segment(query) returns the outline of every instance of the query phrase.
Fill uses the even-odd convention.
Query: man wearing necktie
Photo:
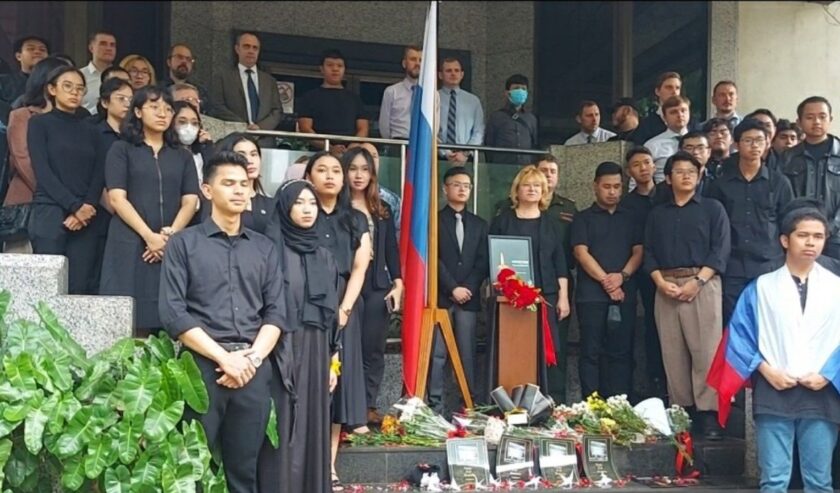
[[[476,381],[475,343],[478,312],[481,310],[480,287],[488,275],[488,226],[486,222],[466,209],[472,186],[471,177],[463,166],[455,166],[446,171],[443,180],[443,190],[448,203],[439,212],[439,289],[438,306],[449,310],[457,346],[471,394],[474,401]],[[447,358],[447,350],[440,332],[435,332],[433,358],[429,376],[428,401],[430,406],[438,412],[443,411],[443,379]]]
[[[444,58],[439,74],[444,86],[439,90],[441,115],[447,117],[440,127],[439,142],[443,144],[457,144],[478,146],[483,144],[485,124],[482,106],[478,97],[460,88],[461,83],[464,77],[464,72],[460,61],[455,58]],[[441,157],[455,164],[463,165],[471,157],[472,151],[452,149],[440,149],[439,153]]]
[[[220,73],[214,81],[212,95],[214,103],[218,101],[217,117],[223,120],[247,123],[250,130],[275,130],[283,118],[282,105],[274,77],[268,73],[259,70],[257,66],[261,45],[257,36],[252,33],[244,32],[238,35],[234,48],[238,62],[235,68]]]
[[[576,120],[579,125],[580,131],[565,141],[564,145],[578,145],[605,142],[616,134],[600,127],[601,117],[599,105],[595,101],[585,100],[579,104],[578,113],[576,116]]]

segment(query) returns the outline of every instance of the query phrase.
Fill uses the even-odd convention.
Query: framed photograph
[[[491,280],[495,281],[497,275],[501,268],[506,266],[512,269],[527,283],[534,284],[533,261],[531,243],[531,237],[492,235],[488,235],[490,273]]]
[[[542,477],[558,487],[571,487],[579,483],[578,464],[575,441],[571,438],[541,438],[539,442],[539,465]]]
[[[529,481],[534,475],[535,468],[534,455],[534,440],[527,438],[515,437],[504,435],[501,439],[497,449],[496,472],[497,479],[511,481]]]
[[[614,464],[612,452],[612,438],[608,436],[592,435],[585,435],[583,438],[583,467],[587,476],[592,482],[594,486],[603,487],[609,487],[620,478]]]
[[[490,473],[490,467],[486,442],[484,438],[464,438],[460,439],[448,439],[446,445],[447,461],[451,480],[455,481],[459,486],[470,485],[476,485],[479,481],[484,485],[488,484]]]

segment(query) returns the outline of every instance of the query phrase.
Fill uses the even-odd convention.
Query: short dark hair
[[[535,164],[539,165],[538,164],[543,161],[550,162],[558,165],[559,167],[559,161],[557,157],[552,154],[548,153],[546,153],[538,156],[537,156],[535,160]]]
[[[771,119],[775,126],[777,122],[777,118],[772,112],[771,110],[764,108],[759,108],[746,115],[744,118],[753,118],[757,115],[764,115]]]
[[[97,30],[92,32],[89,36],[88,40],[88,44],[92,43],[96,38],[97,36],[102,35],[110,36],[116,39],[116,36],[112,32],[104,30]]]
[[[414,51],[421,52],[421,54],[423,50],[421,46],[414,44],[409,44],[405,46],[403,53],[403,59],[407,56],[409,51]]]
[[[51,56],[44,59],[36,64],[27,80],[24,93],[21,102],[21,107],[32,106],[43,108],[46,106],[46,93],[45,88],[51,73],[59,67],[66,67],[70,66],[67,62],[55,56]]]
[[[661,109],[662,107],[663,116],[667,110],[671,108],[679,106],[681,104],[685,104],[690,107],[691,103],[687,96],[679,95],[675,95],[662,102]]]
[[[710,119],[703,124],[702,131],[704,133],[708,133],[718,127],[723,126],[731,133],[733,130],[732,126],[729,120],[725,118],[720,118],[716,117]]]
[[[104,100],[110,100],[111,95],[124,87],[129,87],[133,92],[133,88],[128,81],[115,77],[103,82],[100,87],[99,95],[99,99],[96,106],[97,110],[97,116],[103,120],[107,118],[107,111],[101,103]]]
[[[644,146],[634,146],[627,151],[625,155],[625,163],[628,164],[633,157],[638,154],[645,154],[653,158],[652,152],[648,148]]]
[[[505,82],[505,90],[509,90],[512,85],[515,84],[525,85],[527,87],[529,86],[529,82],[527,77],[525,75],[517,73],[510,76]]]
[[[709,139],[705,132],[701,131],[695,131],[697,130],[688,132],[679,138],[679,147],[681,150],[686,140],[696,138],[701,138],[707,141],[708,144]]]
[[[802,101],[797,107],[797,114],[798,118],[801,118],[805,108],[806,104],[819,103],[823,103],[827,106],[829,111],[829,115],[833,114],[832,113],[832,107],[828,100],[824,97],[820,96],[811,96]]]
[[[712,93],[714,95],[719,87],[725,85],[729,85],[733,86],[736,90],[737,92],[737,86],[735,82],[731,80],[721,80],[714,85]]]
[[[86,86],[86,80],[84,74],[78,69],[72,66],[62,64],[51,70],[47,76],[46,86],[53,85],[51,86],[56,86],[59,78],[64,74],[72,72],[77,74],[82,79],[82,83]],[[55,97],[47,93],[45,96],[55,106]]]
[[[172,97],[168,90],[160,86],[154,86],[148,85],[134,92],[131,105],[125,118],[121,126],[120,137],[125,140],[137,146],[144,144],[144,127],[141,118],[137,117],[135,113],[135,109],[140,109],[149,101],[162,101],[171,106],[175,106]],[[166,144],[172,147],[178,147],[180,144],[173,125],[170,125],[168,129],[164,132],[164,140]]]
[[[753,130],[760,130],[764,134],[765,138],[770,138],[769,132],[760,121],[753,118],[745,118],[742,122],[737,125],[733,133],[733,138],[735,142],[740,142],[741,138],[745,132]]]
[[[113,65],[103,70],[100,76],[100,81],[103,83],[110,77],[112,73],[117,72],[125,72],[128,76],[128,71],[118,65]]]
[[[235,45],[238,45],[243,35],[251,35],[258,39],[258,43],[260,40],[259,36],[254,32],[252,31],[243,31],[239,33],[238,33],[235,38]]]
[[[620,165],[614,162],[610,161],[606,161],[599,164],[596,169],[594,181],[598,181],[601,177],[605,176],[622,175],[622,169]]]
[[[202,125],[201,120],[201,115],[197,108],[192,103],[185,101],[174,101],[173,106],[173,121],[172,125],[174,126],[174,122],[180,112],[185,109],[190,109],[196,114],[200,129]],[[199,154],[203,146],[197,137],[196,140],[187,148],[194,154]]]
[[[698,173],[702,168],[701,163],[691,154],[685,151],[679,151],[667,159],[664,169],[664,173],[666,176],[670,176],[672,172],[673,167],[676,162],[689,162],[698,169]]]
[[[600,111],[600,108],[598,104],[598,103],[592,100],[583,100],[579,102],[578,107],[577,115],[580,116],[584,110],[584,109],[589,107],[594,106],[598,107]]]
[[[13,45],[14,53],[18,53],[22,52],[23,45],[28,41],[37,41],[45,45],[48,54],[50,51],[50,46],[49,42],[45,39],[39,36],[33,35],[27,35],[19,38],[15,40]]]
[[[449,56],[451,57],[446,57],[441,60],[439,69],[442,70],[445,63],[458,63],[460,68],[463,70],[463,64],[459,58],[453,57]]]
[[[216,174],[219,167],[226,166],[235,166],[240,167],[247,172],[248,161],[247,158],[238,153],[231,151],[222,151],[214,154],[203,167],[203,179],[204,183],[209,183]]]
[[[783,208],[780,215],[781,219],[779,229],[780,235],[789,236],[793,233],[800,222],[807,220],[815,220],[821,222],[824,226],[828,235],[829,227],[824,208],[823,203],[817,199],[809,197],[800,197],[794,199]]]
[[[253,143],[255,146],[259,156],[262,157],[261,147],[256,139],[243,132],[234,132],[223,138],[214,145],[213,149],[215,154],[216,153],[227,151],[233,152],[236,145],[243,141],[247,141]],[[259,193],[264,193],[264,189],[259,178],[255,178],[254,181],[254,189]]]
[[[779,119],[776,125],[777,135],[783,131],[794,131],[797,135],[797,136],[801,135],[801,130],[797,124],[787,119]]]
[[[65,53],[56,53],[51,56],[63,60],[69,64],[70,65],[75,66],[77,65],[74,60],[71,56]]]
[[[472,183],[472,176],[465,167],[461,166],[455,166],[450,168],[446,172],[443,177],[443,182],[446,183],[446,180],[451,177],[461,175],[466,175]]]
[[[632,108],[634,112],[638,114],[638,110],[635,105],[635,103],[632,98],[624,97],[617,100],[614,104],[611,109],[611,113],[615,113],[619,109],[622,107],[628,106]]]
[[[321,56],[319,65],[323,65],[327,58],[336,59],[340,59],[346,63],[346,60],[343,54],[337,49],[330,49],[323,51]]]
[[[682,76],[677,72],[673,71],[669,71],[663,73],[658,76],[657,80],[656,89],[661,88],[662,84],[667,80],[672,78],[676,78],[682,82]]]

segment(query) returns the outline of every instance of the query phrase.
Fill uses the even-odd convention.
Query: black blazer
[[[455,229],[455,211],[446,205],[438,214],[439,227],[438,242],[439,250],[438,254],[439,286],[438,307],[449,308],[454,304],[450,296],[455,287],[465,287],[471,291],[473,295],[470,301],[460,306],[467,311],[481,311],[480,289],[489,272],[488,256],[488,224],[482,219],[469,211],[463,210],[464,238],[462,251],[459,253]]]
[[[562,240],[562,234],[560,220],[543,211],[540,217],[539,236],[539,258],[535,260],[535,269],[539,269],[542,286],[537,286],[542,289],[542,293],[546,295],[552,295],[559,292],[558,279],[564,277],[569,277]],[[506,209],[493,219],[490,229],[490,235],[503,235],[510,234],[512,222],[517,219],[514,210]]]
[[[396,236],[396,229],[392,211],[386,206],[389,213],[387,218],[383,219],[374,218],[375,235],[374,255],[370,266],[373,270],[373,288],[377,290],[391,290],[392,281],[401,278],[399,251]]]

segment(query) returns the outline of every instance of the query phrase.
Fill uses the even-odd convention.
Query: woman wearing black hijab
[[[294,180],[284,184],[277,193],[277,213],[279,224],[272,222],[270,234],[278,246],[283,263],[288,326],[275,351],[275,360],[282,378],[273,380],[272,393],[275,401],[280,446],[277,450],[267,443],[261,455],[259,469],[261,493],[325,493],[330,491],[330,394],[337,382],[338,365],[332,364],[337,358],[332,346],[337,326],[338,288],[338,271],[332,254],[319,244],[319,236],[314,226],[318,217],[320,205],[312,185],[304,180]]]

